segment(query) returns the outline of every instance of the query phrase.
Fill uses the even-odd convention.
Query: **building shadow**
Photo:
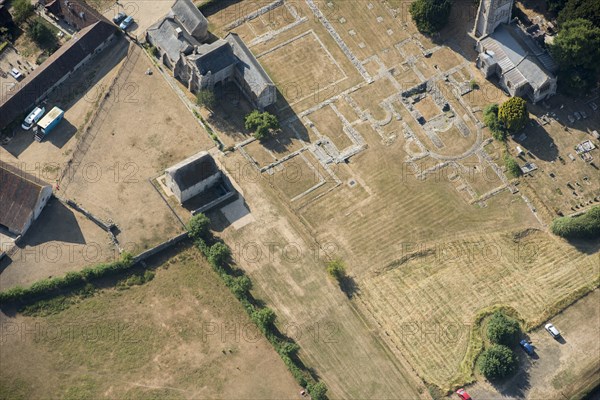
[[[474,2],[470,0],[456,0],[453,4],[447,25],[437,34],[431,37],[431,40],[438,45],[445,45],[464,58],[469,61],[475,61],[477,54],[475,49],[476,39],[471,35],[474,28],[479,2]]]
[[[219,1],[212,1],[206,2],[206,4],[199,7],[200,10],[205,17],[209,17],[228,7],[242,2],[242,0],[221,0]],[[246,15],[239,10],[235,13],[240,16]]]
[[[24,237],[19,243],[18,247],[23,248],[27,246],[37,246],[52,241],[56,241],[77,244],[87,244],[76,217],[73,211],[61,202],[52,197],[42,211],[39,217],[32,225]]]

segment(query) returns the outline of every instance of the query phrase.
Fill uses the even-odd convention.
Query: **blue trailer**
[[[57,107],[55,107],[49,112],[38,122],[37,127],[38,129],[35,135],[35,141],[42,141],[46,135],[58,125],[63,118],[64,114],[64,111]]]

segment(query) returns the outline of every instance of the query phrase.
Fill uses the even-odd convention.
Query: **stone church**
[[[482,0],[479,7],[473,34],[478,40],[476,46],[478,53],[476,64],[487,78],[496,77],[499,85],[512,96],[527,97],[534,103],[543,100],[556,93],[557,85],[556,71],[557,67],[550,54],[537,43],[515,20],[511,20],[511,13],[514,0]]]

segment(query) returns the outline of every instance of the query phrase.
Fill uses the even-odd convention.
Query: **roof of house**
[[[19,116],[30,111],[34,104],[45,92],[73,69],[115,32],[116,27],[110,23],[102,21],[97,22],[83,29],[76,34],[22,81],[16,85],[12,91],[4,93],[0,101],[0,130],[6,126]]]
[[[540,87],[549,80],[555,78],[556,65],[551,57],[546,51],[541,49],[521,28],[515,25],[502,24],[491,34],[481,39],[481,43],[486,50],[487,54],[493,58],[498,64],[507,80],[516,86],[520,86],[521,84],[528,83],[535,89]]]
[[[58,17],[63,17],[66,22],[78,29],[81,29],[93,24],[98,21],[102,20],[109,23],[101,14],[81,0],[42,0],[41,2],[47,10]]]
[[[203,39],[207,32],[208,26],[208,21],[200,11],[193,3],[191,0],[176,0],[171,9],[169,16],[175,17],[178,21],[189,34],[196,37],[198,39]]]
[[[0,224],[6,226],[12,231],[22,233],[27,224],[30,220],[37,204],[43,189],[52,186],[39,179],[7,163],[0,161],[0,186],[2,189],[0,192]]]
[[[188,59],[194,63],[199,70],[200,74],[205,75],[209,72],[216,73],[238,62],[229,43],[230,42],[220,39],[215,42],[210,44],[203,44],[197,48],[197,53],[189,56]]]
[[[172,18],[168,17],[159,21],[159,22],[147,29],[147,34],[153,44],[166,53],[170,60],[174,62],[178,60],[181,53],[187,54],[191,53],[196,45],[199,45],[199,42],[185,31],[183,31],[179,35],[176,28],[180,28],[179,23]]]
[[[214,160],[210,154],[204,151],[192,156],[171,167],[166,170],[166,173],[169,174],[182,192],[219,172],[219,170]]]
[[[274,86],[273,82],[261,65],[239,36],[235,33],[231,32],[225,38],[231,45],[235,55],[239,60],[237,67],[241,74],[244,80],[249,86],[254,94],[258,96],[269,86]]]

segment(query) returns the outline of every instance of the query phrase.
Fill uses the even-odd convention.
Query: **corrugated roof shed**
[[[44,188],[51,186],[39,179],[7,163],[0,161],[0,224],[8,227],[11,231],[22,233],[30,220]]]

